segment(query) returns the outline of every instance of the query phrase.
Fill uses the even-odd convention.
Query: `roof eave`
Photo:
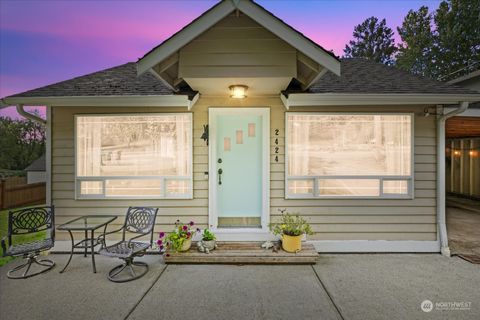
[[[154,107],[186,107],[190,109],[198,94],[195,97],[191,98],[186,94],[179,94],[177,95],[129,95],[93,96],[61,96],[39,97],[8,97],[1,99],[0,106],[4,107],[20,105],[49,106],[88,106],[111,107],[122,107],[126,106],[131,107],[141,107],[145,106]]]
[[[140,75],[148,71],[160,61],[168,57],[184,46],[232,12],[236,9],[234,3],[230,1],[222,1],[181,30],[141,58],[137,62],[137,74]]]
[[[358,106],[362,105],[369,106],[398,105],[426,105],[449,104],[457,104],[461,102],[473,102],[480,101],[480,94],[437,94],[415,93],[390,93],[386,94],[364,93],[300,93],[294,93],[286,95],[281,93],[281,98],[286,108],[304,106]]]

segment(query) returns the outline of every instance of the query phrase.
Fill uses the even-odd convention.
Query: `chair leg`
[[[24,279],[32,277],[48,271],[52,269],[55,265],[54,261],[47,259],[37,260],[38,256],[36,255],[32,255],[27,257],[25,263],[22,264],[8,271],[7,276],[10,279]],[[43,267],[41,270],[33,273],[28,273],[33,263],[37,264]],[[19,271],[24,268],[26,268],[22,275],[14,275]]]
[[[132,257],[125,259],[123,264],[117,266],[111,270],[109,272],[107,276],[108,279],[113,282],[126,282],[135,280],[140,278],[144,276],[148,272],[149,268],[148,264],[144,262],[138,261],[134,261]],[[119,275],[123,270],[127,268],[127,266],[130,272],[130,276],[119,277]],[[134,265],[135,266],[140,268],[141,272],[137,274],[134,269]]]

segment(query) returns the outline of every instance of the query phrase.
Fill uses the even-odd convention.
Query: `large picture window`
[[[192,119],[191,114],[179,114],[105,115],[79,115],[75,116],[76,148],[76,192],[77,198],[97,199],[102,198],[140,198],[144,199],[161,198],[192,198]]]
[[[412,170],[412,159],[413,151],[412,134],[413,118],[411,114],[323,114],[287,113],[286,118],[287,135],[286,140],[286,198],[354,197],[375,198],[411,198],[413,181]]]

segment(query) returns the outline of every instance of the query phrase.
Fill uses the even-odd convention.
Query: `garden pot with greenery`
[[[215,234],[208,229],[204,229],[203,233],[202,234],[202,238],[197,245],[199,251],[202,252],[208,253],[216,248],[216,238]]]
[[[166,236],[164,232],[160,232],[157,242],[160,252],[172,251],[175,252],[185,252],[189,250],[192,243],[192,239],[195,234],[199,229],[194,229],[193,227],[195,223],[191,221],[187,224],[181,223],[178,219],[175,224],[175,229],[169,234]]]
[[[297,214],[291,214],[283,212],[279,223],[270,223],[270,230],[276,235],[280,235],[282,239],[282,247],[285,251],[294,253],[301,251],[302,238],[304,234],[311,234],[313,233],[309,224],[305,219],[301,217]]]

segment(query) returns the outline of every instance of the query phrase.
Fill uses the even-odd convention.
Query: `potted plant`
[[[214,233],[208,229],[204,229],[202,234],[202,238],[197,245],[200,252],[203,252],[208,253],[216,248],[216,237]]]
[[[187,225],[177,220],[175,224],[175,228],[171,233],[166,236],[164,232],[160,232],[159,237],[157,244],[161,252],[165,252],[166,250],[170,250],[176,252],[184,252],[189,250],[192,243],[192,239],[195,234],[200,229],[194,229],[193,227],[195,223],[191,220]]]
[[[269,225],[272,232],[276,235],[281,235],[282,241],[282,247],[284,251],[291,252],[297,252],[301,250],[301,241],[304,234],[313,234],[310,226],[308,222],[297,214],[290,214],[282,210],[282,215],[279,223],[272,223]]]

